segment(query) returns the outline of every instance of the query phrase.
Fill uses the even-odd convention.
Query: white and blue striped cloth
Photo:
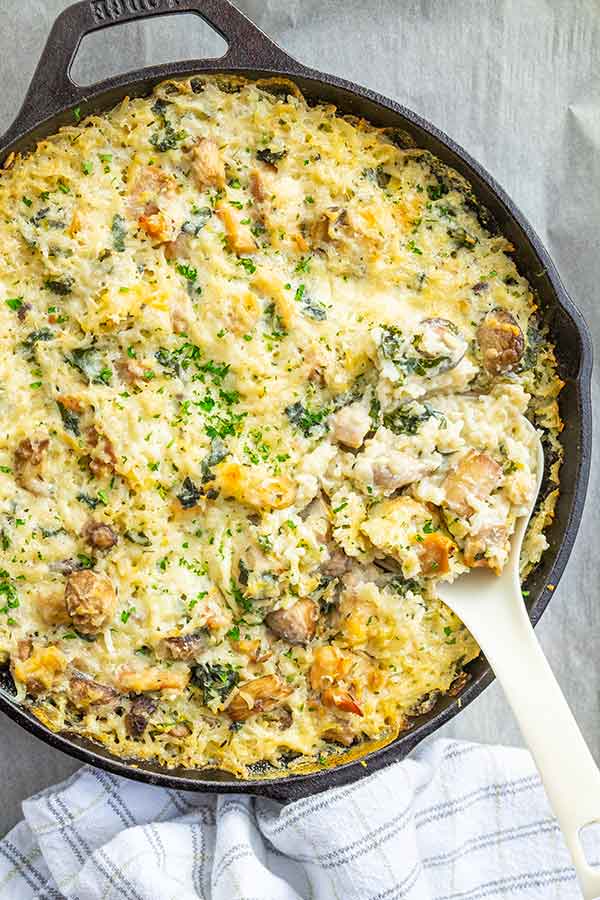
[[[530,757],[526,751],[441,740],[425,746],[408,759],[350,785],[282,807],[268,800],[232,795],[219,797],[148,787],[85,766],[69,780],[24,802],[24,819],[0,844],[0,900],[118,900],[408,900],[502,900],[506,899],[573,900],[581,897],[558,826],[552,816]]]

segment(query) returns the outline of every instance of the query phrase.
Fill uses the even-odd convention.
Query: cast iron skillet
[[[107,109],[126,96],[147,95],[155,84],[167,78],[209,72],[239,73],[251,78],[281,75],[293,79],[308,98],[335,103],[342,112],[363,117],[377,125],[398,128],[408,143],[427,149],[470,181],[477,199],[488,209],[501,232],[515,245],[515,262],[536,291],[557,350],[561,377],[566,382],[559,401],[565,427],[562,436],[565,455],[556,518],[547,533],[550,546],[528,583],[528,612],[534,625],[542,614],[563,571],[573,545],[582,514],[589,472],[592,434],[590,388],[592,357],[590,338],[584,320],[568,296],[549,257],[530,225],[492,177],[451,139],[411,111],[363,87],[308,68],[290,57],[226,0],[83,0],[66,9],[55,22],[19,115],[0,142],[0,161],[13,152],[27,152],[41,139],[73,119],[72,107],[79,107],[82,116]],[[0,691],[0,708],[24,728],[47,743],[83,761],[130,778],[179,789],[258,794],[286,802],[308,796],[331,787],[343,785],[402,758],[483,691],[494,677],[482,656],[467,666],[471,679],[457,698],[443,697],[432,711],[413,720],[413,727],[384,748],[373,751],[365,758],[367,765],[355,761],[307,775],[242,781],[220,771],[168,770],[152,764],[119,759],[92,742],[69,735],[51,733],[25,709],[15,704],[7,693]],[[124,74],[85,88],[76,85],[68,74],[83,35],[117,23],[177,12],[197,13],[229,43],[223,58],[164,64]]]

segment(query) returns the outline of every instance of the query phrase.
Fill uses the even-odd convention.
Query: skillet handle
[[[157,80],[179,74],[177,63],[130,72],[90,86],[81,87],[72,80],[70,73],[74,59],[84,35],[122,23],[145,19],[155,16],[189,13],[197,14],[227,42],[228,48],[224,56],[201,62],[203,69],[233,70],[246,68],[268,71],[300,71],[303,67],[280,48],[228,0],[81,0],[63,11],[54,23],[20,111],[1,141],[3,146],[7,146],[41,123],[69,107],[84,104],[90,96],[135,80]],[[190,61],[184,65],[189,72]]]

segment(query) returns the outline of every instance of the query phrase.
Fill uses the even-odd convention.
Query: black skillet
[[[565,452],[556,516],[547,533],[550,546],[527,583],[529,615],[534,625],[542,614],[563,571],[573,545],[582,514],[589,472],[592,436],[590,386],[592,355],[590,338],[584,320],[566,292],[550,258],[529,223],[493,179],[475,160],[443,133],[411,111],[363,87],[303,66],[282,50],[226,0],[83,0],[66,9],[55,22],[20,112],[0,142],[0,162],[12,152],[27,152],[42,138],[73,122],[73,107],[79,107],[82,116],[110,108],[125,96],[147,95],[155,84],[167,78],[210,72],[238,73],[250,77],[287,76],[296,82],[307,98],[333,103],[344,113],[363,117],[376,125],[396,128],[408,144],[427,149],[470,181],[478,201],[489,211],[498,228],[515,246],[514,260],[536,292],[557,350],[560,374],[566,384],[560,396],[560,408],[565,427],[561,437]],[[148,763],[122,760],[89,740],[48,731],[36,718],[0,690],[0,708],[23,727],[47,743],[83,761],[130,778],[179,789],[257,794],[287,802],[348,783],[402,758],[479,695],[494,677],[482,656],[468,665],[470,680],[457,697],[442,696],[433,710],[413,720],[412,727],[390,744],[367,755],[364,762],[354,761],[307,775],[243,781],[219,771],[169,770]],[[179,12],[197,13],[227,41],[228,51],[219,59],[176,62],[122,74],[83,89],[70,79],[70,68],[82,38],[90,32],[123,22]]]

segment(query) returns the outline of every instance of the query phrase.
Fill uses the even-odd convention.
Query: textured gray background
[[[568,289],[586,315],[597,345],[600,341],[600,307],[597,301],[600,272],[600,3],[593,0],[405,0],[239,0],[239,6],[293,55],[310,64],[360,82],[411,107],[454,137],[497,178],[535,226],[556,262]],[[600,679],[600,609],[598,603],[600,500],[596,455],[591,488],[577,546],[557,592],[538,629],[539,636],[595,755],[600,762],[600,729],[598,683]],[[90,38],[81,51],[74,71],[82,84],[144,64],[219,53],[223,43],[197,19],[184,16],[116,28]],[[16,114],[53,18],[69,4],[68,0],[0,0],[0,132]],[[3,716],[0,722],[0,835],[18,819],[23,798],[74,771],[77,764],[24,733]],[[521,739],[498,687],[494,685],[444,731],[446,735],[516,745]]]

